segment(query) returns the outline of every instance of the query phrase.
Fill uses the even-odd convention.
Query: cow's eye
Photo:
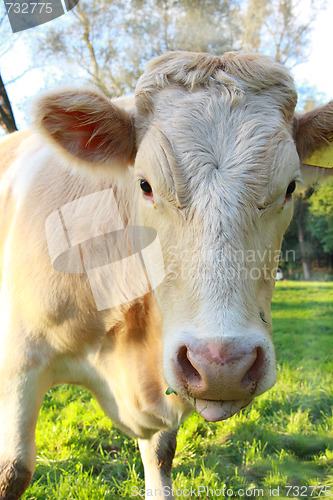
[[[289,185],[287,189],[286,194],[287,197],[291,196],[294,191],[295,191],[296,187],[296,182],[294,181],[292,181]]]
[[[140,182],[140,187],[143,192],[148,195],[152,194],[152,189],[150,185],[147,180],[143,179],[141,179]]]

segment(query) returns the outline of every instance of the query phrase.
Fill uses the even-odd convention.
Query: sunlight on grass
[[[278,365],[278,381],[272,389],[257,399],[248,409],[226,421],[214,424],[205,422],[198,414],[192,415],[180,428],[173,473],[175,488],[206,486],[213,489],[226,485],[234,490],[234,498],[241,498],[236,491],[242,488],[263,488],[266,498],[271,498],[269,488],[279,488],[279,499],[287,498],[284,485],[305,486],[330,486],[333,497],[333,360],[333,329],[332,325],[333,283],[278,282],[272,306],[274,334]],[[46,396],[37,428],[37,443],[38,453],[36,470],[32,484],[22,498],[26,500],[89,500],[131,498],[131,486],[144,487],[143,470],[137,444],[115,428],[88,392],[78,387],[62,386],[51,390]],[[323,498],[312,494],[311,498]]]

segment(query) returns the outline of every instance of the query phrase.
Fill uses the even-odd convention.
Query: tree
[[[81,1],[71,12],[57,28],[52,24],[44,29],[39,40],[38,52],[46,60],[62,60],[71,70],[71,75],[84,75],[102,90],[108,96],[118,95],[125,91],[125,84],[120,79],[116,69],[119,53],[117,43],[121,37],[119,22],[118,2],[109,0],[94,0],[87,2]]]
[[[230,0],[226,1],[214,0],[97,0],[85,1],[81,0],[68,16],[66,21],[59,27],[50,26],[40,40],[38,51],[46,58],[64,58],[71,66],[71,70],[86,76],[108,96],[114,96],[133,91],[138,77],[143,70],[146,61],[159,54],[168,50],[185,49],[220,53],[231,48],[236,35],[237,29],[235,21],[239,0]]]
[[[303,269],[304,277],[305,280],[311,280],[311,261],[310,259],[311,251],[307,242],[305,231],[305,222],[307,214],[308,205],[307,201],[312,193],[312,189],[306,190],[295,196],[294,207],[294,219],[296,223],[298,239],[300,257]]]
[[[12,107],[6,89],[5,83],[4,83],[0,72],[0,127],[8,134],[17,130],[16,124]],[[0,31],[2,29],[6,15],[6,12],[2,12],[0,20]],[[8,49],[10,45],[5,42],[2,46],[2,52],[0,56],[4,54]],[[1,38],[4,39],[5,35],[1,32]]]
[[[311,279],[314,267],[321,268],[332,268],[333,259],[333,178],[322,184],[305,189],[294,196],[294,217],[285,235],[282,250],[282,255],[288,255],[286,251],[294,250],[294,254],[295,258],[294,262],[288,262],[288,271],[291,276],[301,265],[305,279]],[[286,269],[287,263],[282,261],[282,266]]]
[[[249,49],[262,52],[269,55],[282,64],[287,64],[290,68],[306,59],[310,31],[317,11],[321,6],[321,0],[313,0],[308,3],[308,15],[304,16],[304,0],[247,0],[247,8],[243,20],[242,45],[245,49]]]
[[[16,124],[13,112],[10,101],[8,97],[7,91],[2,79],[1,74],[0,75],[0,127],[4,129],[7,134],[18,130]]]
[[[308,229],[312,236],[319,240],[322,246],[323,252],[329,254],[333,253],[333,179],[330,180],[319,186],[309,200],[309,208]]]
[[[238,2],[233,1],[207,0],[184,0],[178,3],[178,12],[175,19],[174,30],[174,48],[178,50],[202,51],[217,54],[237,48],[240,30],[238,23],[239,17],[239,7]]]
[[[57,60],[61,57],[70,67],[72,72],[85,77],[97,86],[109,97],[116,96],[133,91],[136,82],[145,62],[159,52],[163,44],[161,33],[166,36],[166,28],[162,30],[158,21],[164,6],[164,2],[157,2],[157,11],[153,9],[152,3],[132,0],[123,1],[119,0],[96,0],[86,1],[81,0],[67,17],[66,21],[56,28],[51,25],[41,37],[38,49],[39,54],[44,54],[45,59]]]

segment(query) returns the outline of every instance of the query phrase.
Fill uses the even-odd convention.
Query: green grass
[[[226,487],[220,498],[234,498],[330,498],[319,490],[319,486],[328,486],[333,497],[333,331],[332,323],[333,283],[289,282],[277,282],[272,308],[274,323],[274,335],[278,364],[278,381],[273,389],[256,400],[250,408],[226,421],[214,424],[206,422],[195,413],[180,428],[173,472],[174,489],[206,487],[214,491],[200,494],[200,498],[218,498],[218,489]],[[137,444],[114,427],[87,391],[69,385],[50,390],[45,399],[37,427],[37,465],[32,484],[22,498],[26,500],[70,500],[126,499],[131,498],[131,487],[144,488],[143,471]],[[243,494],[245,488],[254,488],[252,496]],[[287,485],[293,488],[288,493]],[[184,498],[180,494],[175,498]]]

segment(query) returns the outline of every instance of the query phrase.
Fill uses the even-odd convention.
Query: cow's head
[[[78,163],[96,170],[102,168],[106,176],[121,172],[128,182],[137,182],[133,204],[140,225],[154,228],[158,234],[163,253],[166,275],[163,282],[155,291],[163,317],[164,375],[167,382],[174,390],[195,399],[196,409],[208,420],[220,420],[230,416],[273,385],[276,378],[270,307],[282,238],[292,217],[295,183],[302,180],[302,175],[326,171],[315,167],[303,167],[304,159],[326,143],[333,130],[333,103],[299,117],[295,116],[296,93],[292,79],[284,67],[263,56],[228,53],[221,57],[181,52],[167,54],[150,62],[137,87],[133,108],[118,101],[111,102],[94,90],[69,89],[48,94],[38,101],[37,123],[42,132]]]

